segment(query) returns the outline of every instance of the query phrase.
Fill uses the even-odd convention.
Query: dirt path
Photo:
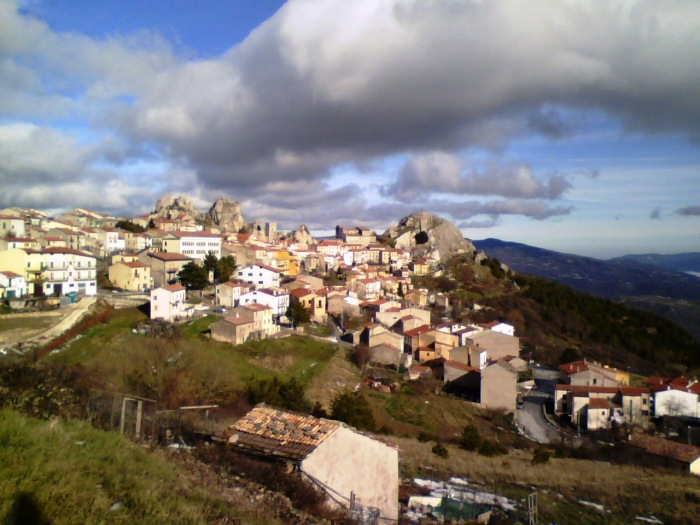
[[[33,314],[12,315],[12,317],[0,317],[0,323],[8,327],[0,332],[0,347],[10,348],[21,342],[28,346],[45,342],[54,338],[74,326],[89,310],[96,303],[97,297],[83,297],[79,302],[60,311],[40,312]]]

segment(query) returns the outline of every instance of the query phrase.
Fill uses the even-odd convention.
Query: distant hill
[[[668,255],[654,254],[634,254],[610,259],[610,262],[621,262],[634,261],[640,263],[659,266],[672,270],[683,272],[700,272],[700,252],[687,252],[689,253],[672,254]]]
[[[570,286],[576,290],[616,300],[657,313],[676,322],[687,330],[700,342],[700,278],[658,265],[641,262],[633,256],[618,258],[608,261],[548,250],[519,243],[502,241],[497,239],[488,239],[473,242],[477,249],[505,263],[514,271],[546,278]],[[663,258],[673,256],[657,256]]]

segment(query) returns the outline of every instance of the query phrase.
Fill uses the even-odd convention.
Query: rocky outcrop
[[[242,213],[241,206],[238,201],[228,198],[219,198],[212,205],[206,215],[213,223],[220,227],[223,233],[238,232],[246,223]]]
[[[290,231],[285,237],[289,240],[294,242],[308,246],[317,243],[316,239],[312,236],[305,224],[302,224],[295,230]]]
[[[155,210],[152,215],[157,218],[172,219],[178,218],[189,219],[198,219],[202,214],[196,210],[189,197],[182,195],[169,195],[161,198],[157,201]]]
[[[445,262],[453,256],[459,253],[472,253],[476,251],[472,243],[466,240],[460,230],[452,223],[431,213],[423,211],[414,213],[401,219],[398,224],[388,229],[384,234],[394,240],[396,248],[410,250],[413,257],[423,258],[430,260]]]

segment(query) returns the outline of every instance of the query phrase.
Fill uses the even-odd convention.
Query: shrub
[[[461,439],[460,440],[460,447],[465,450],[470,451],[478,450],[482,443],[482,439],[477,428],[473,424],[469,424],[464,427]]]
[[[531,460],[531,464],[534,465],[543,464],[548,462],[552,455],[550,451],[543,447],[539,447],[534,450],[532,459]]]
[[[442,458],[447,458],[449,457],[449,453],[446,447],[439,443],[436,443],[432,448],[432,453]]]
[[[357,392],[347,391],[337,393],[331,404],[331,418],[344,422],[360,430],[376,431],[376,424],[373,413],[370,406],[365,398]]]
[[[493,457],[501,455],[507,455],[509,450],[498,442],[492,440],[484,439],[478,449],[478,454],[489,457]]]
[[[417,437],[418,441],[422,443],[426,443],[432,441],[433,437],[428,434],[424,432],[420,432]]]

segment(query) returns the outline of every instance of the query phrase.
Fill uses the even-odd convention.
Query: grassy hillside
[[[212,340],[206,335],[211,324],[221,318],[217,316],[208,316],[181,327],[171,336],[158,338],[132,333],[132,327],[146,319],[138,309],[115,310],[104,322],[90,329],[59,353],[46,357],[42,366],[80,365],[91,378],[96,386],[109,391],[126,391],[158,400],[163,406],[174,407],[189,403],[226,403],[235,398],[251,379],[266,380],[277,378],[284,381],[293,377],[305,385],[324,371],[336,350],[333,345],[307,337],[293,336],[278,340],[265,340],[236,346]]]
[[[85,423],[61,420],[43,421],[30,418],[9,410],[0,410],[0,522],[7,525],[32,524],[52,524],[56,525],[137,523],[142,524],[200,524],[229,523],[233,517],[245,523],[270,523],[270,517],[255,519],[249,511],[208,492],[204,486],[189,483],[183,470],[165,459],[123,439],[120,435],[97,430]]]

